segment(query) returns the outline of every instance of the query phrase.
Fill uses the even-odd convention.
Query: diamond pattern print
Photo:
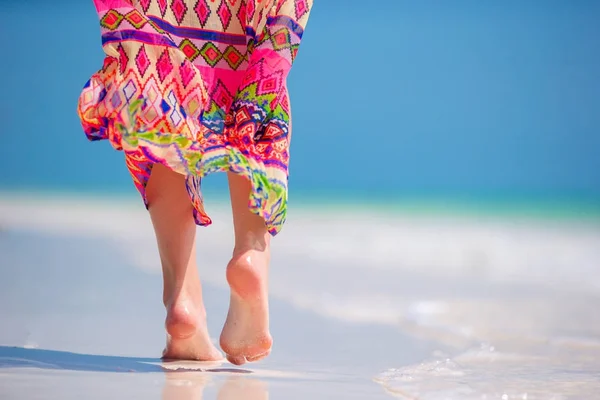
[[[272,74],[274,75],[264,78],[259,82],[257,90],[257,94],[262,95],[270,94],[278,92],[280,88],[280,84],[281,78],[276,74]]]
[[[140,4],[144,13],[147,13],[151,2],[151,0],[139,0],[139,4]]]
[[[281,98],[280,104],[285,111],[289,113],[290,111],[289,103],[289,99],[287,95],[282,95]]]
[[[255,8],[254,1],[248,1],[246,5],[246,14],[249,22],[253,20],[256,9]]]
[[[167,0],[158,0],[158,4],[162,17],[164,17],[167,9]]]
[[[187,6],[183,0],[173,0],[171,4],[171,9],[178,23],[181,24],[188,10]]]
[[[130,79],[124,87],[123,92],[127,101],[129,102],[137,90],[137,88],[133,80],[134,79]]]
[[[193,42],[188,39],[184,39],[184,40],[180,42],[179,47],[182,52],[183,52],[190,61],[194,61],[198,56],[200,54],[200,50],[195,46]]]
[[[299,44],[295,44],[291,46],[291,52],[292,62],[294,62],[297,56],[297,55],[299,48]]]
[[[156,82],[155,77],[151,75],[145,86],[144,90],[144,94],[145,94],[150,103],[156,106],[160,103],[159,93]]]
[[[218,15],[222,24],[224,30],[227,30],[231,21],[232,14],[228,7],[226,3],[222,0],[217,12]]]
[[[217,105],[223,109],[228,110],[231,106],[233,102],[233,97],[231,93],[227,89],[223,83],[219,80],[212,94],[211,93],[211,97]]]
[[[271,41],[275,50],[282,50],[288,48],[290,48],[291,44],[291,40],[289,31],[287,28],[283,28],[278,31],[272,34]]]
[[[243,4],[241,4],[236,15],[239,21],[241,26],[244,27],[248,24],[247,19],[246,6]]]
[[[145,49],[145,46],[142,45],[135,58],[135,62],[139,72],[143,78],[145,74],[151,63],[150,62]]]
[[[119,69],[121,74],[125,73],[126,69],[129,59],[126,52],[120,43],[116,51],[119,53]]]
[[[212,67],[213,67],[222,59],[222,55],[217,47],[211,42],[207,42],[200,51],[200,53],[206,62]]]
[[[309,11],[309,8],[306,0],[296,0],[295,3],[295,9],[296,19],[299,20]]]
[[[223,57],[228,64],[233,70],[237,70],[241,64],[244,60],[244,58],[242,54],[233,46],[228,46],[224,53],[223,52]]]
[[[170,115],[171,121],[177,126],[181,122],[182,118],[179,112],[178,112],[174,109]]]
[[[184,63],[183,63],[179,69],[180,74],[182,79],[182,82],[185,88],[195,76],[195,70],[192,65],[191,63],[186,62]]]
[[[153,106],[148,106],[145,111],[144,114],[144,116],[149,123],[153,123],[157,118],[158,117],[158,113],[155,107]]]
[[[194,10],[199,19],[199,21],[202,27],[206,26],[207,21],[211,14],[211,10],[209,6],[206,1],[207,0],[198,0],[195,7],[194,6]]]
[[[143,93],[146,98],[145,108],[144,112],[144,116],[149,123],[153,123],[157,119],[159,115],[157,109],[160,102],[155,80],[152,74],[146,84],[144,88]]]
[[[114,30],[118,28],[124,17],[113,8],[104,15],[100,21],[101,26],[105,28],[110,30]]]
[[[147,20],[140,14],[138,10],[134,9],[125,16],[125,18],[131,25],[137,29],[140,29],[146,24]]]
[[[112,97],[111,101],[111,105],[116,108],[118,107],[122,104],[122,100],[119,92],[117,91],[115,91]]]
[[[275,124],[271,123],[264,129],[262,139],[272,140],[280,137],[285,134],[283,130],[278,126]]]
[[[151,123],[156,121],[159,116],[158,109],[160,105],[161,99],[157,85],[154,75],[150,74],[145,86],[143,92],[146,98],[146,108],[144,113],[144,117]]]
[[[188,175],[187,189],[194,208],[194,218],[197,224],[206,225],[212,223],[204,211],[200,189],[200,179],[212,172],[229,170],[243,175],[253,183],[249,206],[252,212],[263,218],[270,233],[277,233],[285,221],[290,129],[290,111],[285,79],[288,69],[295,60],[313,0],[94,0],[98,6],[106,55],[103,66],[84,87],[78,110],[86,134],[90,140],[108,139],[115,149],[126,152],[126,162],[135,184],[144,199],[152,164],[159,163]]]
[[[159,78],[162,83],[171,72],[173,70],[173,66],[170,58],[168,49],[165,49],[161,56],[159,58],[156,65]]]
[[[255,82],[260,78],[259,71],[260,68],[253,68],[247,71],[246,71],[243,79],[241,83],[241,85],[246,86],[248,86]]]
[[[185,105],[185,106],[190,114],[193,115],[198,111],[201,109],[202,103],[200,99],[196,96],[190,98],[189,99]]]

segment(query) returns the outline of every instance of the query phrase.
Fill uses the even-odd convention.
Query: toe
[[[246,358],[243,356],[233,356],[228,354],[227,356],[227,360],[231,363],[235,365],[242,365],[246,363]]]

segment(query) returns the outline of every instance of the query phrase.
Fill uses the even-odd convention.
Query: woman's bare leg
[[[249,211],[248,204],[251,187],[249,181],[243,177],[229,172],[228,176],[233,216],[235,236],[235,245],[232,258],[227,267],[227,279],[231,289],[230,306],[225,325],[220,338],[220,344],[230,362],[240,365],[248,361],[256,361],[267,356],[271,352],[272,340],[269,329],[268,286],[268,272],[270,249],[270,237],[263,219]]]
[[[146,189],[146,194],[149,205],[149,211],[155,232],[162,266],[163,278],[163,301],[167,311],[166,323],[167,337],[167,345],[163,353],[163,358],[207,361],[222,359],[222,355],[211,342],[206,325],[206,315],[202,297],[202,291],[196,263],[195,237],[197,228],[193,219],[192,208],[185,186],[185,177],[159,164],[155,164]]]

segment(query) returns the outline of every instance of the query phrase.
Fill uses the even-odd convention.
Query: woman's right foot
[[[205,311],[203,306],[196,306],[194,302],[179,296],[179,299],[167,305],[167,315],[165,325],[167,333],[167,344],[162,356],[163,359],[169,359],[203,361],[218,361],[223,359],[223,356],[212,343],[207,328]]]
[[[225,325],[220,338],[220,344],[230,362],[236,365],[241,365],[247,362],[257,361],[269,355],[272,345],[272,338],[269,331],[268,284],[268,252],[250,250],[235,255],[227,266],[227,279],[231,289],[230,306]]]

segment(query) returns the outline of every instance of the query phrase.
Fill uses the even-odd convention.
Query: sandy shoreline
[[[275,343],[273,355],[264,362],[239,368],[226,363],[209,366],[209,372],[163,372],[158,357],[164,343],[162,323],[164,314],[160,300],[160,277],[129,266],[119,260],[119,254],[111,254],[110,245],[75,237],[5,231],[0,236],[0,250],[3,266],[0,270],[0,316],[3,322],[0,332],[0,398],[60,399],[91,398],[142,398],[183,399],[218,398],[223,400],[281,398],[299,399],[324,398],[384,398],[384,390],[371,379],[390,363],[405,355],[404,365],[416,362],[424,356],[423,347],[393,328],[379,326],[367,327],[327,319],[276,300],[271,301],[272,327]],[[216,337],[225,318],[228,294],[225,289],[203,284],[211,334]],[[401,348],[387,349],[384,343],[402,342]],[[189,364],[167,365],[167,368],[190,368]],[[205,368],[201,363],[193,368]]]
[[[0,398],[84,398],[283,399],[374,399],[395,397],[407,399],[588,399],[600,390],[600,314],[600,227],[595,223],[509,220],[487,220],[400,215],[386,219],[364,214],[317,214],[298,209],[281,238],[277,238],[273,258],[271,290],[272,332],[275,338],[274,351],[266,362],[237,369],[227,363],[209,372],[163,372],[155,369],[164,340],[158,261],[147,216],[136,202],[103,201],[0,199],[0,363]],[[216,339],[225,318],[228,294],[223,272],[232,241],[228,213],[215,206],[215,225],[199,232],[199,266],[204,285],[210,334]],[[116,371],[117,367],[138,372]]]

